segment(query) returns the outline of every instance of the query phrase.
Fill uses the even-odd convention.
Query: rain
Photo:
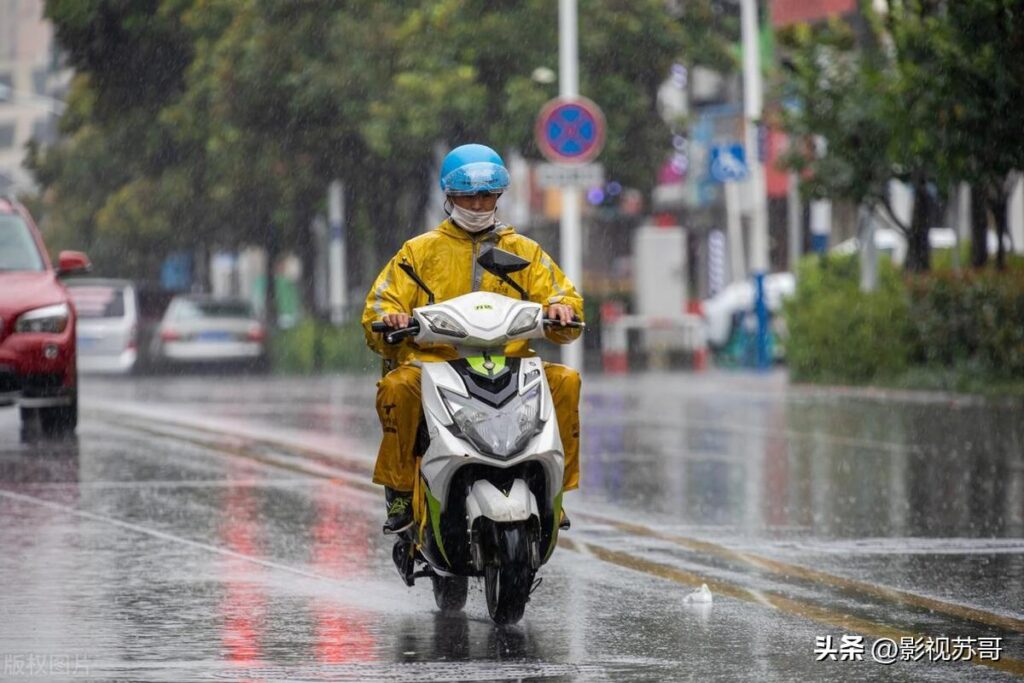
[[[1024,9],[1014,0],[611,0],[499,3],[476,0],[95,0],[0,0],[0,547],[0,680],[99,680],[1010,680],[1024,676],[1024,55]]]

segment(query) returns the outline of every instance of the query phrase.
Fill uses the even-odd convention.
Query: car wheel
[[[271,369],[270,361],[268,356],[260,356],[248,366],[251,373],[259,375],[265,375],[269,373]]]
[[[61,437],[73,433],[77,427],[78,415],[77,396],[73,396],[70,405],[41,408],[20,408],[23,440],[38,435],[49,437]]]

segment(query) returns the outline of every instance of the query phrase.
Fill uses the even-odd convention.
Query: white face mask
[[[479,212],[465,209],[453,204],[451,212],[451,217],[458,226],[468,232],[473,233],[477,233],[489,228],[495,224],[496,209],[489,211]]]

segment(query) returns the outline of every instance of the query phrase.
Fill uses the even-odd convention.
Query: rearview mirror
[[[91,263],[87,255],[81,252],[73,251],[61,251],[58,257],[58,276],[88,272],[91,268]]]
[[[497,248],[494,248],[481,254],[477,259],[477,263],[490,273],[500,277],[525,269],[530,265],[530,262],[514,254]]]

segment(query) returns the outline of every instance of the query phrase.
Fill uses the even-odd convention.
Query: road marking
[[[560,537],[559,545],[568,549],[587,554],[608,563],[691,587],[707,584],[712,593],[765,606],[841,630],[856,632],[875,639],[889,638],[899,643],[901,638],[923,639],[929,636],[923,633],[906,630],[835,611],[810,603],[789,598],[767,591],[757,591],[730,583],[702,576],[667,565],[655,562],[624,552],[608,549],[601,546]],[[1024,660],[1003,657],[997,661],[972,659],[967,663],[985,666],[1024,677]]]
[[[588,519],[633,535],[664,540],[694,551],[747,564],[786,578],[793,576],[829,587],[869,595],[883,600],[920,608],[993,627],[1024,633],[1024,621],[1018,619],[907,592],[842,577],[799,565],[782,562],[731,549],[709,542],[661,532],[645,526],[620,521],[589,513],[576,512],[581,519]],[[834,627],[852,630],[877,638],[922,637],[922,635],[832,611],[825,608],[772,593],[752,590],[738,585],[704,577],[627,553],[588,543],[560,537],[560,545],[574,551],[590,554],[603,561],[689,586],[707,583],[713,592],[770,607]],[[132,424],[129,428],[218,450],[265,464],[328,479],[337,485],[373,492],[379,492],[378,486],[311,470],[299,464],[284,462],[254,454],[243,446],[229,446],[213,441],[188,437]],[[1024,676],[1024,661],[1004,658],[997,662],[979,661],[973,662]],[[291,450],[290,446],[261,439],[252,442],[274,449]],[[205,428],[187,427],[193,430],[223,438],[224,434]],[[170,423],[180,428],[186,425]]]
[[[265,567],[274,570],[289,573],[332,584],[336,587],[348,587],[348,585],[334,577],[238,552],[119,519],[37,497],[0,488],[1,497],[50,509],[65,514],[98,522],[156,538]],[[406,599],[395,600],[396,605],[407,605]]]
[[[1024,620],[901,590],[847,578],[805,566],[775,560],[745,552],[733,550],[721,545],[693,538],[661,532],[646,526],[617,520],[585,512],[577,512],[581,519],[591,520],[637,536],[660,539],[693,551],[748,565],[784,577],[794,577],[840,590],[856,593],[998,628],[1024,633]],[[299,473],[326,476],[321,472],[313,472],[303,466],[257,455],[245,450],[245,445],[227,446],[222,443],[224,435],[204,427],[187,427],[219,438],[221,443],[212,443],[215,447],[274,466],[282,467]],[[211,447],[211,441],[189,438],[132,425],[136,429],[184,440],[200,446]],[[273,449],[294,450],[288,443],[276,443],[263,440],[252,440],[255,445]],[[348,480],[346,484],[365,491],[377,492],[379,487],[362,481]],[[359,460],[347,459],[349,467],[361,467],[363,474],[370,474],[370,468]],[[186,427],[182,422],[168,421],[175,427]],[[324,454],[316,454],[318,463]]]
[[[896,589],[847,578],[800,565],[774,560],[751,553],[733,550],[721,545],[692,538],[665,533],[643,526],[588,513],[578,512],[580,518],[608,525],[634,535],[667,541],[690,550],[749,565],[783,577],[795,576],[801,579],[826,585],[837,589],[859,593],[880,599],[931,611],[993,627],[1024,633],[1024,620]]]

